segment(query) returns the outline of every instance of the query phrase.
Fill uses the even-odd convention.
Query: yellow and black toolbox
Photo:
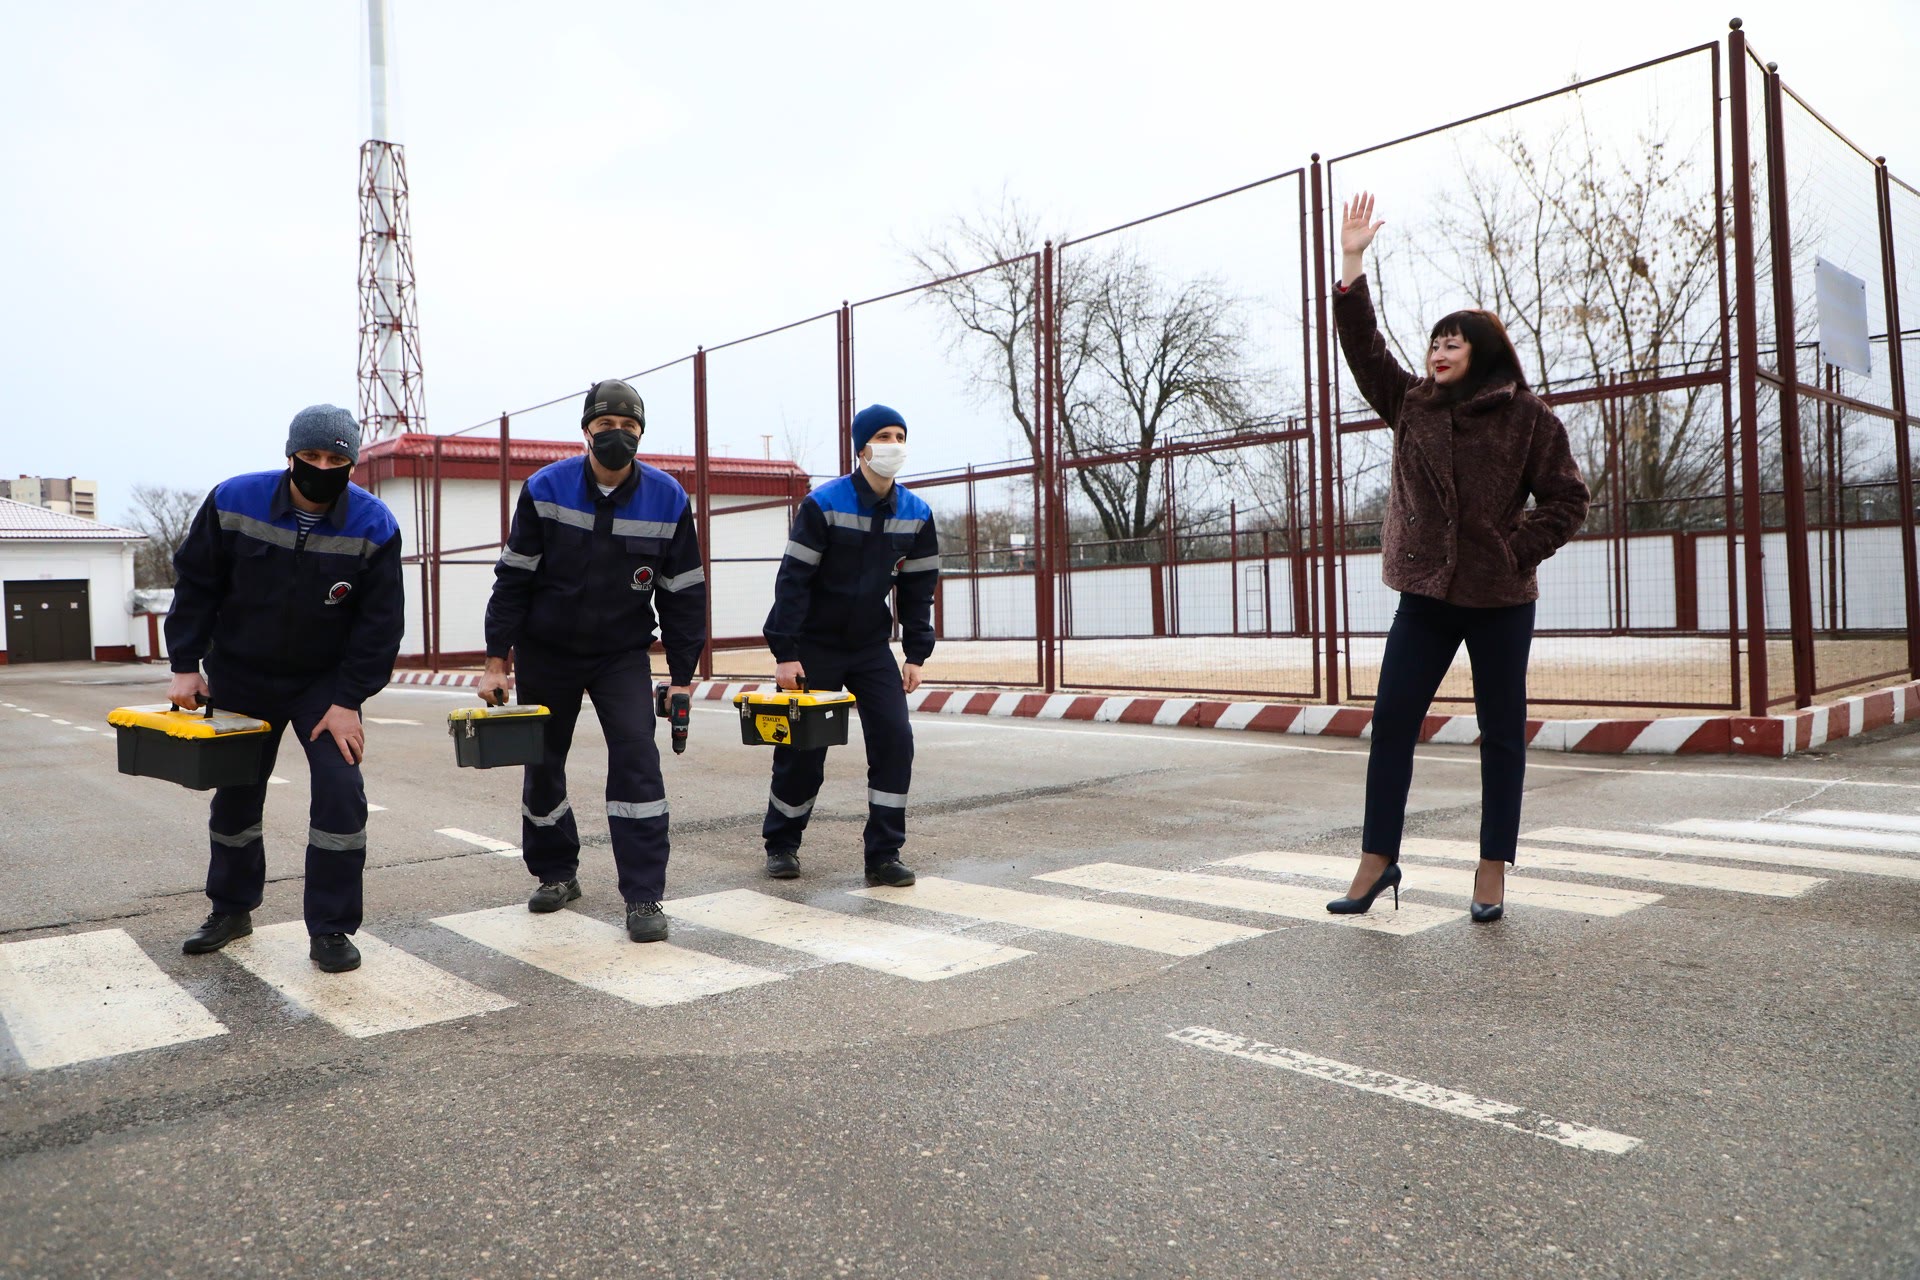
[[[114,709],[107,721],[116,729],[119,773],[155,777],[192,789],[204,790],[218,787],[256,785],[262,780],[265,748],[271,736],[269,722],[209,708],[192,711],[179,709],[169,704]]]
[[[738,709],[743,743],[750,745],[789,745],[805,751],[848,743],[850,713],[857,702],[853,694],[844,692],[819,693],[775,689],[735,694],[733,702]]]
[[[539,764],[543,755],[545,726],[551,712],[544,705],[514,705],[510,706],[463,708],[449,713],[449,730],[456,746],[456,762],[459,767],[487,768]]]

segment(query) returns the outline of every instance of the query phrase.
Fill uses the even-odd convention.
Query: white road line
[[[1072,899],[924,876],[909,888],[870,888],[854,891],[855,895],[946,914],[1018,926],[1177,956],[1194,956],[1226,944],[1264,935],[1264,930],[1110,903]]]
[[[1516,905],[1598,916],[1619,916],[1659,901],[1663,895],[1562,881],[1544,880],[1509,873],[1505,882],[1506,900]],[[1356,860],[1274,850],[1237,856],[1215,864],[1347,883],[1353,877]],[[1475,871],[1470,867],[1403,867],[1403,890],[1430,891],[1472,901]]]
[[[1523,845],[1516,850],[1527,868],[1599,875],[1654,883],[1778,897],[1797,897],[1824,883],[1825,879],[1788,873],[1751,870],[1625,854],[1594,853]],[[1401,847],[1402,855],[1477,863],[1480,854],[1477,842],[1415,838],[1405,838]]]
[[[364,719],[369,723],[380,725],[401,725],[418,727],[422,722],[412,719],[365,716]]]
[[[55,718],[50,722],[57,725],[72,727],[72,722],[61,719]]]
[[[1819,825],[1786,822],[1723,820],[1698,818],[1663,824],[1664,829],[1708,836],[1749,839],[1776,843],[1799,842],[1904,853],[1920,853],[1920,836],[1888,831],[1843,830]]]
[[[366,806],[369,812],[383,812],[388,811],[388,807],[370,802]]]
[[[322,973],[308,957],[309,939],[304,922],[294,921],[256,929],[251,936],[229,943],[222,952],[306,1012],[320,1018],[350,1037],[365,1038],[510,1008],[515,1004],[362,931],[353,938],[364,959],[361,969],[341,974]]]
[[[82,732],[94,733],[98,731],[96,727],[88,725],[74,725],[75,728]]]
[[[1820,809],[1786,815],[1799,822],[1836,826],[1878,829],[1920,834],[1920,815],[1892,814],[1861,811]]]
[[[1920,880],[1920,861],[1897,858],[1805,848],[1779,847],[1717,839],[1706,839],[1677,835],[1555,827],[1524,833],[1526,839],[1672,854],[1685,854],[1752,862]]]
[[[50,719],[51,717],[46,713],[39,713],[35,712],[31,714],[36,718]]]
[[[520,857],[522,852],[520,848],[505,842],[457,828],[437,829],[437,833],[474,846],[483,850],[508,857]]]
[[[1170,1040],[1352,1088],[1389,1097],[1574,1148],[1614,1155],[1626,1154],[1642,1144],[1642,1139],[1557,1118],[1532,1110],[1416,1080],[1241,1037],[1228,1032],[1197,1026],[1169,1033]]]
[[[277,775],[270,775],[268,782],[271,785],[289,785],[289,780]]]
[[[1402,935],[1412,934],[1463,917],[1465,912],[1407,903],[1394,911],[1391,902],[1379,903],[1367,915],[1337,916],[1326,912],[1327,891],[1242,878],[1163,870],[1110,863],[1097,863],[1036,876],[1038,880],[1110,892],[1121,892]]]
[[[568,910],[534,916],[521,904],[437,918],[435,924],[521,962],[615,998],[650,1008],[689,1002],[720,993],[783,979],[786,975],[661,942],[635,945],[621,927]]]
[[[730,890],[665,903],[670,918],[806,953],[829,962],[850,964],[921,982],[941,980],[1030,956],[1030,952],[943,933],[891,924],[790,902],[750,890]]]
[[[227,1028],[159,968],[124,930],[119,928],[0,944],[0,1013],[26,1066],[38,1070],[227,1034]]]

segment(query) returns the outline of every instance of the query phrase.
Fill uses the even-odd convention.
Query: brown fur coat
[[[1460,403],[1446,403],[1431,380],[1413,375],[1396,362],[1379,331],[1365,275],[1335,297],[1333,308],[1339,340],[1359,391],[1394,433],[1391,485],[1382,532],[1383,578],[1394,589],[1475,608],[1514,605],[1538,599],[1535,567],[1565,544],[1583,525],[1590,495],[1572,455],[1565,428],[1543,401],[1510,381],[1487,386]]]

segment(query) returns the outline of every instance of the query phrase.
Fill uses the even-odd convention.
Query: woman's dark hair
[[[1530,389],[1516,351],[1502,323],[1493,312],[1481,309],[1463,309],[1446,315],[1434,325],[1430,335],[1430,343],[1444,336],[1457,335],[1466,341],[1471,349],[1467,374],[1448,398],[1463,400],[1498,382],[1511,381],[1521,390]]]

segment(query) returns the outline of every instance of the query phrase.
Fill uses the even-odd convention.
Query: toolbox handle
[[[182,708],[176,705],[170,705],[168,709],[171,713],[190,715],[201,714],[203,718],[210,720],[214,714],[214,710],[207,696],[197,692],[193,695],[196,705],[195,709]],[[204,712],[198,712],[198,708],[204,708]]]

